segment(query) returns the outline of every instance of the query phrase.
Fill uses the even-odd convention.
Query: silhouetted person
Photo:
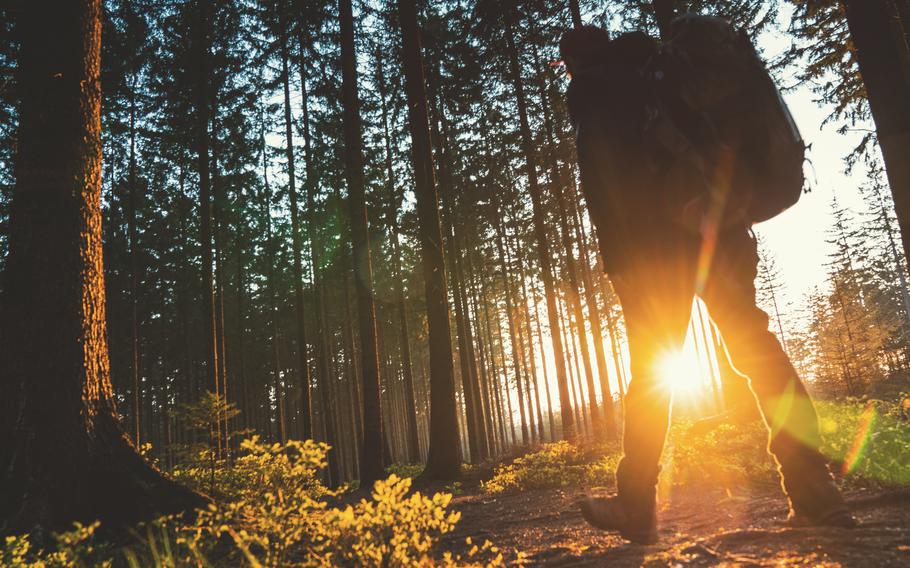
[[[599,238],[604,265],[622,305],[627,328],[632,376],[625,402],[623,457],[616,472],[617,496],[586,498],[581,503],[584,519],[597,528],[616,531],[630,541],[648,543],[657,539],[656,494],[660,459],[668,427],[671,394],[660,376],[660,360],[683,346],[694,296],[702,298],[724,338],[733,367],[748,377],[770,432],[769,450],[777,462],[790,507],[790,524],[854,526],[854,521],[818,449],[820,442],[816,411],[807,391],[776,337],[768,329],[768,316],[756,306],[757,246],[747,211],[749,196],[737,194],[735,174],[723,178],[733,181],[721,200],[706,187],[706,172],[696,164],[712,164],[718,178],[740,166],[734,147],[719,143],[710,123],[693,119],[659,92],[681,88],[672,76],[656,75],[656,79],[641,72],[658,51],[657,42],[639,31],[611,39],[605,30],[589,26],[568,32],[560,42],[562,57],[572,78],[567,96],[575,128],[582,187]],[[666,141],[656,145],[644,137],[656,135],[645,127],[659,106],[686,135],[677,147]],[[740,141],[739,151],[754,141]]]

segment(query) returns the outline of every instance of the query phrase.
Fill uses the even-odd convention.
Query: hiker
[[[776,460],[790,507],[788,521],[793,526],[855,526],[855,522],[819,452],[820,440],[816,411],[804,385],[775,336],[768,329],[768,316],[756,306],[757,244],[750,225],[773,216],[797,201],[803,184],[804,145],[781,98],[747,38],[722,19],[687,15],[674,20],[669,41],[663,44],[638,31],[613,38],[603,29],[587,26],[567,32],[560,42],[561,56],[572,79],[566,96],[575,129],[582,188],[599,238],[604,265],[620,301],[626,322],[631,360],[631,380],[625,400],[622,459],[616,473],[617,496],[586,496],[580,504],[586,522],[600,529],[616,531],[632,542],[651,543],[657,540],[656,489],[669,418],[671,394],[660,376],[660,360],[683,345],[695,295],[704,301],[726,344],[732,366],[748,379],[770,432],[768,449]]]

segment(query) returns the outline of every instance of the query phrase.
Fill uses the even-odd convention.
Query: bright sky
[[[858,210],[863,207],[858,188],[863,183],[864,169],[861,165],[848,177],[844,172],[844,158],[861,140],[863,132],[849,132],[842,135],[837,132],[838,124],[821,125],[832,109],[827,106],[821,108],[813,101],[815,96],[807,85],[783,95],[806,142],[812,147],[808,154],[811,163],[806,170],[812,188],[811,192],[803,195],[797,205],[779,216],[756,227],[756,232],[765,238],[767,251],[775,257],[789,299],[802,305],[804,296],[816,286],[824,283],[826,277],[825,264],[830,247],[825,241],[827,231],[833,224],[830,207],[832,196],[836,194],[842,206]],[[770,57],[781,52],[790,44],[785,34],[769,34],[760,39],[760,45]],[[856,124],[855,129],[872,129],[873,124]]]

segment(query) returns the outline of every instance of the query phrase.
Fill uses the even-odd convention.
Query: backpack
[[[621,209],[662,210],[664,215],[695,231],[702,216],[713,209],[722,225],[746,217],[752,223],[768,220],[796,203],[802,191],[805,146],[790,113],[748,37],[721,18],[685,14],[673,20],[668,40],[660,45],[640,32],[622,35],[603,47],[573,79],[569,92],[570,113],[577,126],[600,131],[598,151],[579,148],[579,154],[604,154],[613,188],[625,194],[611,200]]]
[[[803,166],[806,148],[795,122],[766,68],[747,35],[722,18],[689,14],[676,18],[672,23],[668,40],[661,47],[659,56],[652,61],[648,72],[676,76],[677,88],[673,96],[690,113],[700,116],[725,150],[719,153],[701,150],[701,158],[708,156],[709,182],[718,193],[731,192],[729,198],[743,209],[749,221],[756,223],[772,218],[795,204],[801,195],[804,184]],[[678,127],[695,147],[706,144],[683,125]],[[668,119],[680,121],[668,112]],[[725,163],[724,156],[729,156],[729,163]]]

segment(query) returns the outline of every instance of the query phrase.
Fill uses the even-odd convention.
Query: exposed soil
[[[855,529],[823,528],[792,529],[785,525],[786,502],[778,487],[770,485],[745,489],[737,495],[718,489],[677,488],[660,504],[660,543],[650,546],[629,544],[617,535],[599,531],[585,525],[575,501],[584,491],[571,488],[536,490],[507,495],[487,496],[473,490],[453,499],[452,508],[463,513],[456,531],[446,537],[444,545],[447,549],[462,550],[466,536],[481,544],[486,538],[505,551],[523,551],[531,566],[803,566],[910,566],[910,490],[848,490],[847,497],[861,526]]]

